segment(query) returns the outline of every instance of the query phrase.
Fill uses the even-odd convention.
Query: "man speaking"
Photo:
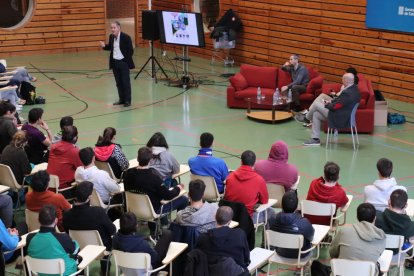
[[[112,103],[115,105],[124,105],[125,108],[131,105],[131,94],[130,73],[130,69],[136,68],[135,67],[132,57],[133,53],[133,48],[132,41],[129,35],[125,33],[121,32],[121,27],[120,22],[116,21],[111,23],[111,31],[112,33],[109,37],[109,43],[105,44],[102,40],[100,43],[101,47],[105,50],[111,51],[109,62],[109,66],[113,71],[116,82],[119,97],[119,101]]]

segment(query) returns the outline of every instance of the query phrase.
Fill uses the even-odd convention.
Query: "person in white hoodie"
[[[93,150],[90,146],[79,150],[79,156],[81,161],[84,166],[80,166],[76,169],[75,174],[75,181],[78,183],[85,181],[93,182],[93,187],[97,192],[101,198],[101,199],[106,205],[109,201],[111,193],[116,193],[120,191],[120,187],[115,180],[111,178],[107,172],[99,169],[95,165],[95,155]]]
[[[379,178],[378,180],[374,181],[373,185],[369,185],[365,187],[364,192],[365,202],[370,203],[374,206],[377,211],[383,212],[388,206],[388,202],[390,198],[391,193],[397,189],[407,190],[404,186],[397,185],[395,178],[391,176],[393,169],[393,165],[392,161],[386,158],[380,158],[377,163],[377,167]]]

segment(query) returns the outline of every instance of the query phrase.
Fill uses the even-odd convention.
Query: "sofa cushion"
[[[281,69],[278,70],[278,75],[277,86],[280,90],[282,86],[285,86],[291,83],[292,81],[291,77],[289,73],[289,72],[284,71]]]
[[[235,96],[236,98],[241,99],[247,98],[250,97],[256,97],[257,95],[257,87],[248,87],[248,88],[238,91],[236,91]],[[261,88],[261,91],[262,95],[268,96],[272,96],[274,92],[274,89],[266,88]]]
[[[254,87],[256,88],[260,86],[262,88],[270,88],[274,90],[276,87],[276,82],[278,73],[278,69],[275,67],[267,67],[255,66],[246,64],[242,64],[240,69],[240,73],[244,76],[247,81],[249,87]]]
[[[309,66],[307,66],[308,71],[309,75],[309,79],[311,80],[319,76],[320,76],[318,72],[319,71],[317,71],[311,67]]]
[[[236,91],[242,90],[248,87],[248,83],[246,79],[241,73],[238,73],[236,74],[230,78],[230,82],[232,86],[236,89]]]
[[[306,93],[315,94],[315,91],[318,89],[322,88],[323,82],[323,76],[320,75],[316,77],[312,79],[311,79],[307,86]]]

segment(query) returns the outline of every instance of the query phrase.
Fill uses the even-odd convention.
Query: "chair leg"
[[[353,131],[353,127],[351,127],[351,131],[353,146],[354,151],[355,149],[355,144]]]
[[[356,138],[357,143],[359,146],[359,140],[358,136],[357,127],[356,126],[354,127]]]
[[[326,141],[326,148],[328,148],[329,140],[330,136],[330,132],[331,130],[328,126]]]

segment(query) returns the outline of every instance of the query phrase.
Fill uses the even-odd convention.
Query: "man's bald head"
[[[342,78],[342,83],[343,81],[344,86],[348,86],[349,85],[354,84],[354,75],[351,73],[345,73]]]
[[[226,206],[220,206],[216,213],[216,218],[217,226],[224,226],[228,224],[232,220],[233,216],[233,211],[230,207]]]

